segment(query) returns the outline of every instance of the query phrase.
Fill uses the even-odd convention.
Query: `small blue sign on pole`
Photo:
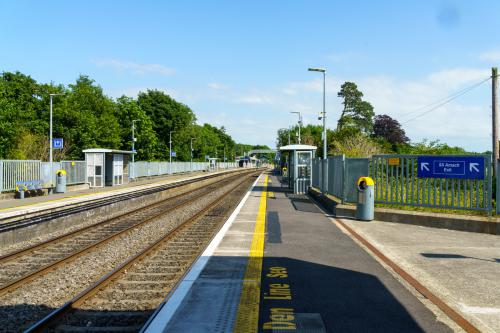
[[[53,149],[62,149],[63,147],[63,138],[53,138],[53,142],[52,145]]]
[[[172,157],[176,157],[176,152],[174,151],[172,151],[171,154]]]
[[[419,156],[417,159],[417,165],[418,169],[417,174],[419,178],[443,178],[466,179],[475,179],[477,180],[485,178],[485,158],[482,156]]]

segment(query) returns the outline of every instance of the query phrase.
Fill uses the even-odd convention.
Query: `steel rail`
[[[209,211],[214,208],[226,198],[231,193],[247,180],[244,179],[222,195],[214,200],[201,210],[173,229],[149,246],[123,263],[118,267],[104,276],[94,284],[90,286],[75,297],[27,329],[24,333],[40,332],[49,328],[54,322],[70,312],[74,309],[80,306],[86,301],[110,284],[114,280],[125,272],[128,268],[147,257],[153,252],[166,242],[170,240],[180,231],[203,216]]]
[[[138,223],[130,226],[106,237],[64,257],[42,267],[36,270],[18,278],[0,287],[0,297],[11,291],[16,289],[22,285],[39,277],[53,270],[70,261],[74,260],[103,245],[118,237],[123,235],[139,227],[143,226],[164,215],[187,205],[191,204],[195,201],[207,195],[210,191],[203,193],[201,193],[193,198],[178,203],[172,207],[153,215]]]

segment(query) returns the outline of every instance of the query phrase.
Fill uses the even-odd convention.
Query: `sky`
[[[453,1],[428,0],[424,1],[298,1],[217,1],[46,1],[0,0],[0,71],[19,71],[41,82],[72,84],[79,75],[87,75],[98,83],[108,96],[115,98],[124,94],[133,97],[147,89],[160,89],[193,109],[200,123],[208,122],[225,128],[235,140],[242,143],[275,145],[277,130],[296,124],[298,116],[291,111],[301,111],[305,124],[321,124],[317,117],[322,108],[322,73],[307,72],[308,67],[327,68],[326,95],[327,126],[334,129],[342,109],[341,99],[336,95],[344,81],[355,82],[377,114],[386,114],[400,121],[411,141],[437,140],[474,151],[491,150],[491,80],[491,67],[500,65],[500,1]],[[441,107],[436,107],[449,96],[473,86],[484,80],[485,82]]]

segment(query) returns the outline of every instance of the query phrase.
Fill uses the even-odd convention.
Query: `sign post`
[[[485,178],[485,158],[482,156],[418,156],[417,161],[417,165],[418,169],[417,174],[419,178],[443,178],[466,179],[472,179],[481,180]]]

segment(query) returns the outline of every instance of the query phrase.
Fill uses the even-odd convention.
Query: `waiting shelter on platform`
[[[129,182],[129,165],[130,155],[135,153],[130,151],[96,148],[89,149],[83,150],[85,154],[86,174],[86,179],[90,186],[91,187],[97,187],[112,186],[126,184]]]
[[[308,188],[312,183],[312,161],[315,156],[315,153],[317,148],[316,146],[297,144],[279,147],[279,149],[283,156],[287,159],[286,168],[288,182],[289,186],[295,194],[299,194],[306,193]]]

